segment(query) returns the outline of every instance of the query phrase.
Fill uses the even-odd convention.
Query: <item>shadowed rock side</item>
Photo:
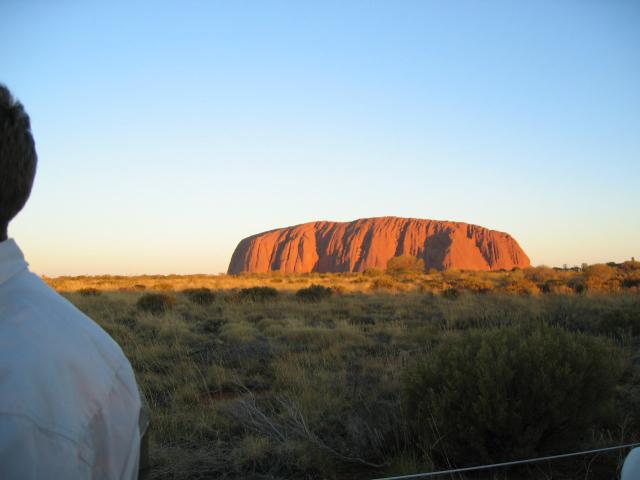
[[[396,256],[409,255],[424,259],[426,268],[446,269],[491,270],[522,268],[530,265],[529,258],[509,234],[466,223],[392,217],[382,217],[343,222],[318,221],[269,231],[243,239],[235,249],[228,270],[229,274],[279,271],[284,273],[331,272],[360,272],[368,268],[385,268],[389,259]]]

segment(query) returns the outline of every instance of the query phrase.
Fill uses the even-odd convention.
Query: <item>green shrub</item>
[[[535,328],[518,326],[472,333],[441,345],[429,356],[409,370],[405,376],[405,400],[410,417],[416,420],[418,435],[436,459],[448,458],[460,465],[497,462],[510,459],[531,457],[547,453],[575,450],[608,411],[622,367],[619,352],[603,339],[569,332],[559,327],[541,326]]]
[[[211,290],[207,288],[192,288],[190,289],[185,289],[183,292],[192,303],[205,306],[210,304],[214,302],[215,298],[215,294]]]
[[[330,288],[319,285],[312,285],[309,287],[301,289],[296,292],[296,298],[302,301],[311,302],[317,302],[331,297],[334,291]]]
[[[608,312],[603,312],[591,322],[590,329],[591,332],[603,334],[609,337],[620,340],[627,336],[638,336],[640,333],[640,312],[620,309],[616,309]]]
[[[157,315],[172,309],[175,304],[175,298],[167,294],[148,293],[141,296],[136,303],[137,308],[143,311]]]
[[[90,297],[95,296],[99,296],[103,293],[101,291],[95,288],[90,287],[88,288],[83,288],[77,291],[81,296]]]
[[[278,295],[278,291],[274,288],[270,287],[250,287],[241,289],[238,294],[238,298],[242,301],[262,302],[275,299]]]
[[[408,255],[404,255],[391,258],[388,262],[386,271],[391,274],[412,274],[424,272],[425,266],[424,260]]]

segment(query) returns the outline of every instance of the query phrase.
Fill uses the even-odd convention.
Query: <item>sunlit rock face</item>
[[[426,269],[509,270],[515,267],[523,268],[530,265],[530,260],[514,238],[509,234],[466,223],[395,217],[378,217],[345,222],[318,221],[269,231],[251,236],[242,240],[235,249],[228,270],[228,274],[269,272],[296,273],[321,272],[360,272],[368,268],[386,268],[388,260],[395,256],[408,255],[424,259]]]

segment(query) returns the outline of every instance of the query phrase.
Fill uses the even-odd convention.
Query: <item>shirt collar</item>
[[[28,264],[25,260],[22,252],[16,243],[13,239],[9,239],[0,243],[0,285],[2,285],[12,277],[22,271],[27,269]]]

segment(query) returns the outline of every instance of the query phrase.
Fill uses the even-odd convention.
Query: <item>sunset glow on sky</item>
[[[0,78],[24,104],[30,114],[39,156],[39,169],[30,203],[9,228],[37,273],[53,276],[67,274],[213,273],[225,271],[234,248],[243,237],[269,229],[316,220],[344,220],[387,215],[462,221],[511,233],[535,264],[561,265],[626,260],[640,252],[640,3],[632,1],[290,2],[281,1],[205,2],[52,2],[11,0],[0,3]]]

